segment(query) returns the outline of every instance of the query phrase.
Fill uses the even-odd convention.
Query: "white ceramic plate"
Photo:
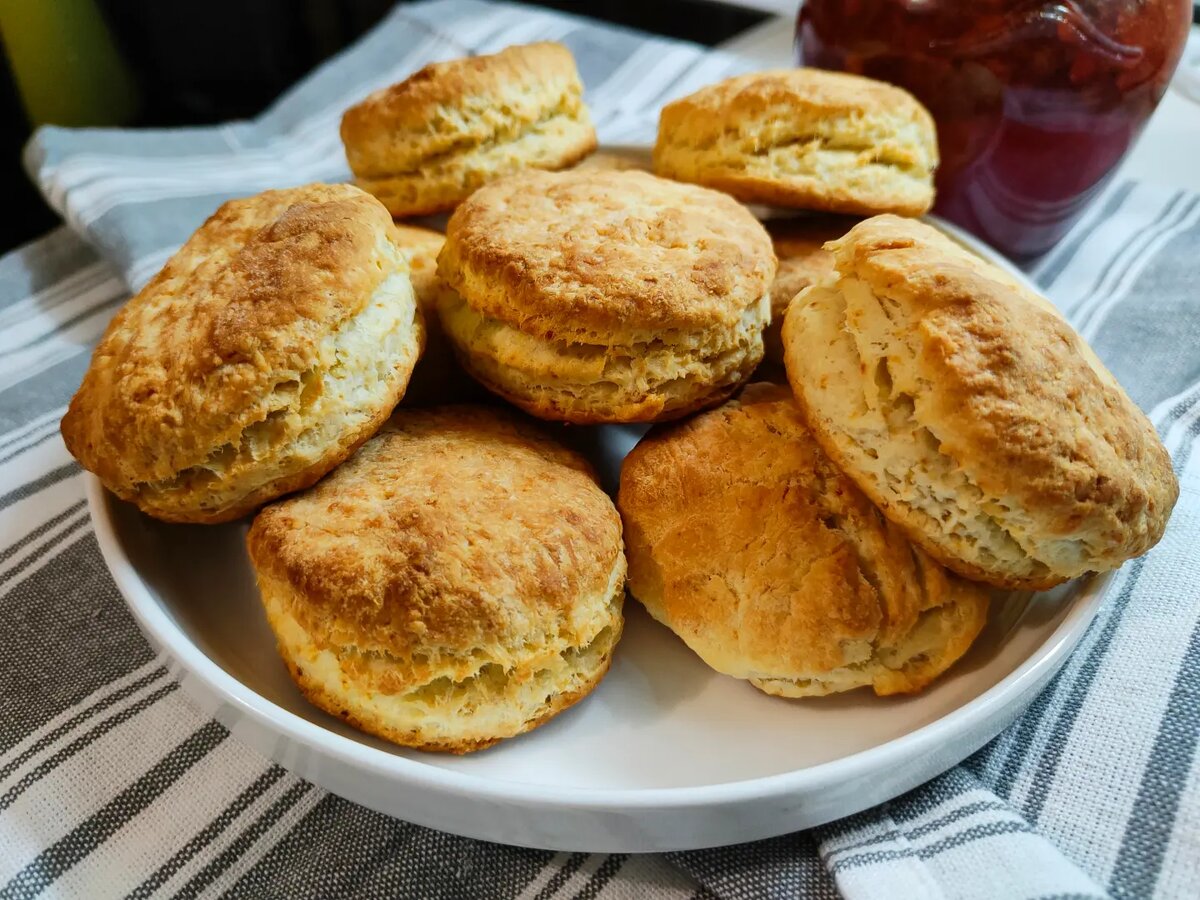
[[[89,475],[88,498],[101,550],[120,590],[151,642],[169,652],[184,686],[247,743],[304,777],[355,802],[410,821],[470,837],[542,848],[614,852],[686,849],[755,840],[831,821],[895,797],[954,765],[992,738],[1020,713],[1062,664],[1096,613],[1107,579],[1095,578],[1039,595],[1015,595],[994,604],[989,624],[972,649],[945,677],[917,697],[881,699],[864,690],[821,699],[792,701],[766,696],[743,682],[714,673],[634,602],[627,602],[627,625],[610,673],[590,697],[535,731],[473,755],[454,757],[400,749],[358,732],[305,703],[280,662],[260,605],[244,546],[245,525],[183,526],[155,522],[110,495]],[[614,485],[620,462],[644,428],[569,428],[569,439],[592,457],[608,486]],[[972,239],[956,234],[961,241],[1015,271]]]

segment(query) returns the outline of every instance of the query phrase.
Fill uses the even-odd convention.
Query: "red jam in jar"
[[[1059,241],[1100,189],[1132,144],[1162,96],[1181,55],[1193,12],[1189,0],[804,0],[797,19],[797,52],[802,64],[857,73],[903,86],[929,107],[938,125],[941,161],[937,175],[937,211],[1013,256],[1030,257],[1043,253]]]

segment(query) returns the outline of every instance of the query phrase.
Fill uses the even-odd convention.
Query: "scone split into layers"
[[[346,112],[340,127],[348,161],[359,185],[380,199],[395,217],[422,215],[451,209],[482,184],[527,168],[556,170],[572,165],[596,148],[596,136],[582,97],[583,89],[571,52],[561,44],[545,42],[507,48],[499,53],[430,64],[402,82],[376,92]]]
[[[776,266],[768,235],[748,211],[723,194],[663,180],[639,171],[578,171],[521,175],[484,187],[455,210],[447,229],[447,241],[438,261],[440,276],[450,288],[439,307],[441,323],[467,369],[489,389],[538,417],[579,423],[650,421],[676,417],[723,400],[745,381],[762,357],[762,331],[770,314],[768,290]]]
[[[62,421],[62,434],[71,453],[112,491],[155,517],[171,521],[220,522],[238,518],[270,499],[311,484],[344,459],[384,421],[402,396],[422,347],[424,328],[414,298],[407,262],[394,243],[392,219],[378,202],[353,186],[311,185],[265,193],[224,204],[112,320]]]
[[[863,215],[891,212],[915,216],[927,212],[934,202],[933,173],[939,160],[933,117],[914,97],[898,87],[851,74],[801,68],[745,74],[711,85],[663,107],[653,157],[656,174],[723,190],[746,202]]]
[[[249,530],[248,545],[268,617],[282,655],[299,687],[314,704],[364,730],[402,745],[464,753],[529,730],[586,695],[604,676],[621,633],[625,570],[620,518],[583,460],[530,425],[498,410],[464,406],[402,411],[350,460],[311,490],[263,509]]]
[[[884,511],[930,553],[964,575],[1004,587],[1044,589],[1090,571],[1107,571],[1158,542],[1179,491],[1169,458],[1150,423],[1076,333],[1046,301],[928,225],[891,215],[863,221],[833,245],[836,273],[800,295],[789,308],[783,329],[788,376],[808,422],[828,452]]]
[[[767,693],[791,697],[816,696],[870,685],[880,695],[919,691],[965,653],[987,620],[988,596],[985,589],[949,573],[907,540],[829,460],[806,427],[787,387],[760,383],[748,386],[738,398],[677,425],[653,431],[629,454],[622,470],[618,503],[626,528],[631,594],[716,670],[750,682]]]

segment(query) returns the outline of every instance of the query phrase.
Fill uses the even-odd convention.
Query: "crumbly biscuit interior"
[[[960,461],[947,454],[927,402],[932,387],[921,375],[917,365],[921,352],[915,332],[895,326],[898,303],[859,279],[833,277],[798,296],[788,314],[797,317],[796,326],[807,334],[802,352],[823,354],[819,378],[806,380],[805,399],[858,470],[870,479],[881,496],[917,515],[931,531],[939,534],[964,558],[988,569],[1002,569],[1023,578],[1041,578],[1052,571],[1045,560],[1053,559],[1055,570],[1073,577],[1087,571],[1095,548],[1073,537],[1047,538],[1038,534],[1038,526],[1016,502],[984,492]]]

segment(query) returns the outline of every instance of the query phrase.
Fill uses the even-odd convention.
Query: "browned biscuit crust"
[[[385,420],[403,393],[423,342],[423,326],[413,298],[406,262],[393,244],[391,219],[377,200],[349,185],[310,185],[226,202],[112,320],[61,423],[68,450],[112,491],[160,519],[189,522],[227,522],[282,494],[311,484],[347,456]]]
[[[596,147],[595,133],[582,98],[583,89],[570,51],[561,44],[546,42],[509,47],[499,53],[430,64],[403,81],[374,93],[345,112],[340,128],[349,164],[359,185],[379,198],[395,216],[423,215],[448,210],[484,183],[527,168],[555,170],[572,166]]]
[[[939,159],[933,118],[915,98],[896,86],[850,74],[801,68],[747,74],[719,82],[671,103],[662,109],[653,162],[658,174],[723,190],[746,202],[859,215],[890,212],[914,216],[927,212],[934,200],[932,175]]]
[[[676,417],[720,401],[746,379],[762,356],[761,333],[769,313],[767,290],[776,266],[768,235],[750,213],[727,196],[634,171],[579,171],[527,174],[486,186],[461,205],[451,218],[438,264],[441,277],[452,290],[439,305],[440,320],[468,370],[490,389],[537,416],[575,422],[645,421]]]
[[[269,618],[292,674],[311,701],[360,728],[406,746],[464,752],[528,730],[585,695],[603,677],[620,634],[625,565],[619,516],[584,460],[524,421],[498,410],[465,406],[402,411],[350,460],[309,491],[263,509],[246,538]]]
[[[808,697],[870,685],[878,695],[921,690],[966,651],[987,620],[987,591],[946,571],[909,542],[829,460],[803,423],[788,387],[758,383],[748,386],[738,399],[677,425],[652,431],[628,456],[622,470],[618,504],[626,526],[631,593],[717,671],[748,680],[767,693]]]
[[[880,507],[930,553],[958,572],[1002,587],[1044,589],[1090,571],[1107,571],[1157,543],[1179,493],[1170,460],[1151,424],[1051,304],[927,225],[886,215],[861,223],[833,245],[837,275],[806,292],[789,309],[783,332],[789,378],[808,421],[824,448]]]
[[[721,193],[665,180],[639,171],[574,171],[559,173],[527,173],[484,188],[457,209],[447,225],[447,242],[438,260],[441,277],[481,313],[540,338],[648,340],[665,330],[693,331],[736,326],[744,311],[767,293],[776,266],[768,234],[748,210]]]

